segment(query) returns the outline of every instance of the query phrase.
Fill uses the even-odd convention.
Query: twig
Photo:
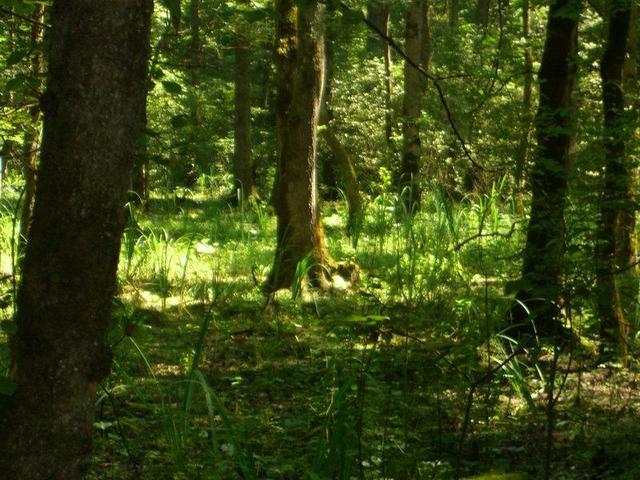
[[[454,251],[458,251],[464,247],[467,244],[479,238],[494,237],[510,238],[515,231],[516,227],[522,221],[515,221],[511,226],[509,231],[505,233],[498,232],[488,233],[482,233],[482,229],[483,225],[482,224],[479,232],[469,237],[455,245],[450,252]]]

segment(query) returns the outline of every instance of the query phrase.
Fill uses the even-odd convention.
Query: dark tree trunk
[[[604,128],[603,144],[605,152],[605,157],[599,231],[596,249],[597,275],[597,291],[598,311],[601,323],[601,345],[600,354],[605,355],[618,342],[620,356],[625,360],[628,352],[627,344],[629,329],[621,304],[618,278],[615,271],[628,265],[619,265],[617,261],[618,253],[624,246],[620,240],[632,234],[623,230],[626,226],[622,220],[625,213],[634,212],[634,200],[632,172],[626,157],[625,144],[628,138],[629,127],[625,117],[625,100],[623,88],[623,72],[630,24],[631,0],[610,0],[608,36],[600,70],[603,94]]]
[[[403,200],[407,211],[412,212],[420,205],[421,189],[420,180],[422,151],[420,137],[419,124],[426,87],[426,81],[423,75],[405,61],[404,74],[404,95],[402,112],[403,128],[403,145],[400,169],[397,175],[396,186],[403,195]],[[428,71],[430,70],[431,47],[430,0],[412,0],[408,7],[406,18],[405,51],[409,57]]]
[[[234,84],[235,90],[235,124],[234,137],[235,141],[234,156],[234,193],[239,193],[243,201],[256,196],[253,174],[251,151],[251,52],[248,26],[243,18],[238,18],[236,26],[236,32]],[[238,0],[238,4],[247,4],[248,0]]]
[[[269,285],[271,291],[290,287],[294,280],[298,263],[308,257],[311,274],[319,284],[324,284],[325,275],[323,266],[328,260],[319,209],[316,164],[316,145],[324,61],[322,12],[323,8],[317,0],[304,0],[297,2],[290,0],[276,0],[277,15],[275,56],[278,73],[277,124],[278,150],[278,164],[277,183],[274,190],[274,204],[277,216],[277,248]]]
[[[23,199],[23,204],[20,227],[20,241],[21,249],[25,245],[31,223],[32,213],[36,187],[36,162],[39,145],[40,133],[41,112],[38,103],[31,108],[31,124],[27,126],[24,137],[22,164],[23,176],[25,181]],[[33,53],[31,64],[31,85],[34,92],[39,95],[42,89],[42,83],[41,78],[44,72],[44,59],[41,47],[43,35],[44,4],[36,4],[32,17],[33,22],[31,28],[31,45]]]
[[[348,206],[347,236],[359,231],[362,219],[362,201],[358,179],[351,157],[340,141],[334,130],[332,123],[334,116],[331,106],[332,96],[333,64],[333,43],[335,36],[329,26],[326,37],[325,48],[325,71],[324,92],[321,103],[319,125],[324,127],[321,131],[321,136],[328,146],[331,153],[324,166],[324,170],[331,170],[336,173],[336,177],[340,180]]]
[[[523,0],[522,9],[522,36],[525,43],[524,64],[524,79],[522,113],[522,127],[521,140],[516,153],[515,180],[516,206],[518,213],[524,213],[524,182],[526,167],[529,160],[530,152],[530,139],[533,120],[532,115],[533,73],[533,51],[530,42],[530,0]]]
[[[488,27],[489,21],[490,4],[490,0],[477,0],[475,15],[475,22],[481,27],[486,29]]]
[[[55,0],[52,5],[48,80],[46,91],[41,100],[44,116],[44,130],[34,214],[24,261],[22,282],[18,294],[17,332],[12,341],[16,391],[2,411],[0,429],[0,470],[3,478],[14,480],[78,480],[84,478],[90,461],[96,388],[109,372],[111,356],[106,342],[120,249],[120,240],[126,219],[124,208],[145,99],[151,0],[116,0],[109,2],[90,0]]]
[[[533,322],[541,336],[553,336],[560,333],[561,283],[564,262],[565,240],[564,208],[566,199],[567,177],[575,129],[572,96],[575,84],[578,29],[581,0],[554,0],[550,7],[545,44],[539,75],[540,95],[539,106],[535,121],[537,144],[535,163],[530,176],[532,200],[520,285],[511,313],[514,324],[525,327]],[[529,315],[523,305],[529,309]]]

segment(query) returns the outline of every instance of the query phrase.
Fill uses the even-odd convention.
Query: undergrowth
[[[347,214],[341,204],[325,204],[323,214],[329,249],[336,259],[352,261],[360,267],[359,284],[336,283],[334,291],[325,294],[305,287],[303,264],[295,292],[281,292],[268,304],[261,290],[272,262],[275,240],[275,221],[269,207],[257,203],[234,208],[204,189],[179,198],[169,195],[152,198],[147,209],[130,206],[130,221],[124,236],[110,342],[115,354],[112,374],[101,387],[96,410],[96,450],[90,479],[370,479],[541,478],[545,466],[552,465],[555,478],[637,478],[640,449],[626,439],[638,433],[635,364],[630,370],[590,365],[593,343],[585,336],[576,351],[544,349],[528,356],[510,336],[505,317],[512,298],[504,288],[518,276],[524,226],[497,185],[490,194],[454,202],[438,191],[426,196],[418,213],[404,211],[402,199],[388,193],[369,200],[356,242],[344,235]],[[3,198],[0,234],[5,326],[11,322],[16,259],[14,221],[18,194]],[[586,302],[570,313],[576,327],[590,320]]]

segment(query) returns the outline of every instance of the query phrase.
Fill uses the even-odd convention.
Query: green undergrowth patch
[[[438,192],[424,197],[422,210],[413,217],[401,211],[399,199],[386,194],[367,201],[365,222],[353,238],[344,235],[346,213],[341,203],[327,203],[322,209],[329,248],[334,259],[358,264],[360,281],[327,293],[305,288],[303,296],[281,291],[270,304],[261,290],[270,269],[275,245],[275,221],[270,207],[259,204],[233,206],[204,192],[152,198],[146,209],[130,207],[130,221],[123,237],[118,289],[109,341],[115,354],[112,373],[100,388],[96,409],[95,453],[89,479],[368,479],[539,478],[545,462],[545,402],[551,350],[514,355],[504,316],[512,299],[504,288],[518,276],[518,256],[523,243],[522,218],[513,214],[497,188],[489,195],[454,202]],[[597,478],[636,478],[632,467],[625,467],[640,451],[625,439],[636,432],[636,399],[629,371],[593,368],[588,359],[561,352],[557,363],[568,373],[559,376],[552,460],[560,478],[585,478],[599,471]],[[4,287],[11,291],[11,220],[6,212],[0,230]],[[619,411],[612,423],[601,420]]]

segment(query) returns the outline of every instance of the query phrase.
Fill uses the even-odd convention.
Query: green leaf
[[[12,380],[7,377],[0,377],[0,395],[9,396],[14,394],[16,390],[16,385]]]
[[[18,90],[27,84],[27,77],[23,74],[18,74],[13,78],[7,81],[5,88],[8,91],[14,91]]]
[[[33,12],[34,2],[31,2],[23,0],[0,0],[0,5],[10,9],[14,12],[23,15],[28,15]]]
[[[0,323],[0,329],[10,336],[15,335],[15,334],[17,330],[17,326],[15,322],[6,320],[1,322]]]
[[[179,30],[181,17],[181,0],[161,0],[162,5],[169,11],[171,20],[173,25],[176,30]]]
[[[148,137],[159,138],[161,133],[147,126],[146,125],[142,130],[142,134]]]
[[[181,114],[173,117],[172,117],[170,121],[172,126],[177,129],[182,128],[186,126],[190,123],[190,119],[188,115]]]
[[[8,292],[6,293],[0,297],[0,309],[4,309],[9,307],[12,303],[13,297],[11,293],[12,292]]]
[[[175,82],[171,81],[162,81],[163,88],[169,93],[174,94],[178,94],[182,93],[183,90],[181,85]]]
[[[364,13],[358,10],[343,10],[342,13],[345,22],[352,24],[357,24],[363,21],[365,17]]]
[[[253,23],[264,21],[269,15],[267,11],[263,9],[253,9],[249,10],[244,10],[240,12],[248,22]]]
[[[6,62],[6,66],[9,67],[13,66],[21,62],[28,54],[28,50],[15,50],[7,57]]]

